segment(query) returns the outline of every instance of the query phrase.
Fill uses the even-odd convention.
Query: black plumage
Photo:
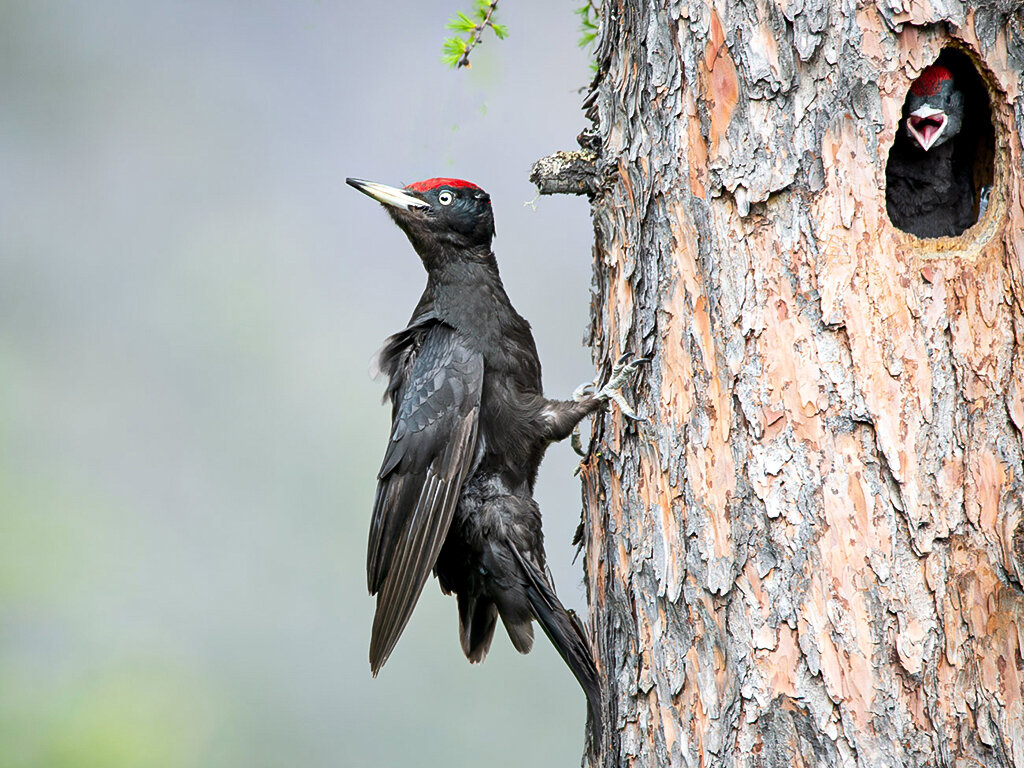
[[[490,199],[478,186],[457,179],[433,179],[400,189],[349,178],[348,183],[381,202],[415,248],[427,271],[427,286],[406,328],[388,339],[379,359],[393,408],[391,437],[379,475],[368,546],[368,585],[377,602],[370,647],[370,664],[374,675],[386,661],[408,621],[431,569],[445,592],[457,594],[460,642],[469,661],[478,663],[487,654],[499,617],[517,650],[526,654],[533,644],[532,620],[536,618],[585,691],[594,735],[600,733],[600,682],[589,643],[580,622],[558,600],[546,568],[539,509],[533,498],[534,482],[547,445],[568,436],[578,422],[618,395],[616,389],[635,368],[635,363],[618,365],[605,389],[570,400],[549,400],[542,395],[541,366],[529,325],[514,309],[504,289],[490,245],[494,230]]]
[[[961,129],[964,118],[964,95],[958,88],[950,70],[940,65],[932,65],[924,70],[909,91],[886,169],[886,205],[889,218],[897,228],[921,237],[957,236],[977,221],[977,214],[972,164],[974,148],[961,141]]]

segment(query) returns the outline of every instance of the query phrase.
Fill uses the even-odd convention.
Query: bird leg
[[[573,399],[578,402],[596,402],[603,405],[609,401],[615,402],[624,416],[635,421],[646,421],[648,420],[638,415],[625,399],[621,392],[622,385],[644,364],[650,361],[648,357],[633,357],[631,353],[625,353],[614,363],[610,376],[600,389],[593,383],[584,383],[573,392]],[[584,457],[590,453],[583,450],[578,423],[572,428],[571,445],[577,454]]]

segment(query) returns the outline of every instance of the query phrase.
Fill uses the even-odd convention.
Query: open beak
[[[383,204],[407,210],[430,207],[427,202],[402,189],[364,180],[352,178],[346,178],[347,183],[377,201]]]
[[[945,129],[947,122],[947,115],[942,111],[926,105],[916,110],[908,116],[907,122],[908,130],[924,151],[928,151],[934,144]]]

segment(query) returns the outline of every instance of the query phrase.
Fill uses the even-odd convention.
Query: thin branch
[[[473,37],[468,43],[461,56],[454,66],[458,68],[470,66],[469,57],[470,52],[478,45],[482,42],[482,36],[487,27],[493,27],[491,18],[497,7],[498,0],[490,0],[485,16],[479,24],[475,25]]]
[[[498,0],[476,0],[471,16],[459,11],[448,23],[447,28],[457,33],[455,36],[447,38],[444,42],[442,60],[452,68],[463,67],[471,67],[469,57],[474,48],[481,44],[486,30],[489,26],[499,40],[508,37],[508,30],[506,26],[497,22],[495,16]],[[468,35],[465,39],[462,35]]]

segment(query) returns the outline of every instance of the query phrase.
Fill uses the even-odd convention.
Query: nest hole
[[[926,69],[915,83],[908,88],[895,138],[890,149],[886,169],[886,206],[889,219],[896,228],[922,238],[959,236],[978,221],[985,213],[993,187],[996,144],[991,102],[986,82],[968,53],[950,46],[941,51],[934,64],[944,68],[952,75],[953,87],[962,94],[962,114],[959,130],[928,149],[922,148],[937,126],[948,127],[943,114],[927,116],[934,105],[922,102],[921,92],[929,89],[923,82],[931,73]],[[913,126],[920,129],[916,136],[907,128],[911,110],[917,112]]]

